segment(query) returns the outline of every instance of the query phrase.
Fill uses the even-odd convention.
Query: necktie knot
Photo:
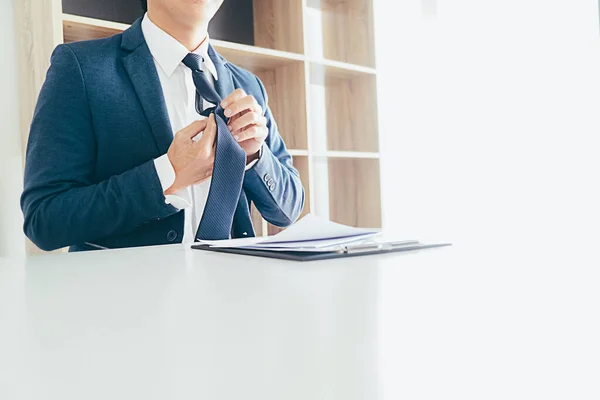
[[[202,64],[204,60],[203,57],[197,54],[193,53],[189,53],[182,61],[184,65],[185,65],[193,71],[202,71]]]
[[[196,109],[198,113],[205,116],[214,111],[213,109],[207,110],[203,110],[202,103],[202,98],[214,105],[220,104],[222,100],[220,96],[208,79],[205,73],[201,68],[204,61],[203,57],[197,54],[190,53],[183,59],[182,63],[191,70],[193,81],[196,87],[197,96],[196,97]]]

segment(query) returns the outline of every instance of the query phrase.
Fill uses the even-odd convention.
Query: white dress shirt
[[[162,88],[171,125],[174,134],[194,122],[205,118],[197,113],[195,106],[196,98],[196,90],[193,80],[191,70],[181,62],[189,52],[183,45],[152,22],[146,13],[142,22],[142,31],[149,49],[153,57]],[[165,202],[179,209],[185,209],[185,217],[183,243],[192,243],[201,220],[208,196],[211,178],[202,183],[189,187],[178,192],[174,195],[165,195]],[[173,184],[175,178],[175,172],[166,154],[153,161],[164,192]],[[203,57],[204,61],[201,67],[205,72],[210,83],[214,85],[214,80],[218,80],[217,71],[208,54],[209,37],[193,52]],[[203,109],[215,106],[203,100]],[[201,134],[194,139],[199,140]],[[246,168],[251,168],[254,162]]]

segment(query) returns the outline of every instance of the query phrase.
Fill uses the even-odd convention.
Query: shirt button
[[[172,230],[167,233],[167,240],[170,242],[172,242],[176,240],[177,236],[178,236],[176,231]]]

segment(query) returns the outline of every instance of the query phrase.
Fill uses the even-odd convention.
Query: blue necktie
[[[222,240],[230,238],[234,215],[240,199],[246,164],[246,155],[244,151],[235,140],[227,127],[227,120],[220,104],[222,100],[221,97],[210,83],[201,68],[203,60],[200,55],[189,53],[183,60],[184,65],[191,69],[194,83],[196,87],[196,109],[199,114],[207,116],[214,112],[217,127],[215,156],[212,179],[207,200],[201,221],[196,236],[196,240]],[[202,111],[202,99],[216,105],[216,107]]]

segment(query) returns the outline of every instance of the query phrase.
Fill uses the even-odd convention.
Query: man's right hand
[[[190,186],[203,182],[212,176],[215,153],[216,124],[214,114],[211,114],[209,118],[194,122],[185,128],[175,134],[174,139],[169,149],[167,154],[175,172],[175,180],[172,186],[165,191],[165,195],[175,194],[177,192]],[[196,142],[192,139],[203,131],[201,139]]]

